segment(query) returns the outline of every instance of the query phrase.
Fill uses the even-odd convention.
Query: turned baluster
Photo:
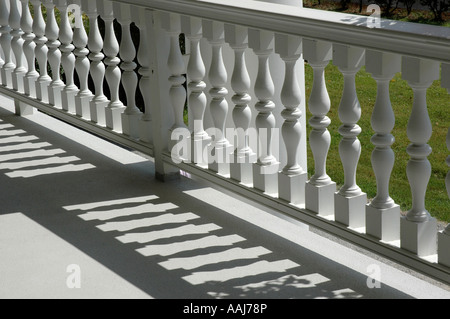
[[[13,62],[11,54],[11,28],[9,24],[10,11],[7,5],[7,0],[0,0],[0,45],[2,48],[4,59],[1,71],[1,81],[2,85],[12,89],[13,88],[12,81],[12,73],[15,69],[15,65]]]
[[[23,52],[25,56],[27,64],[28,70],[25,75],[24,82],[24,93],[32,98],[36,98],[35,83],[40,74],[36,71],[35,64],[35,50],[36,44],[34,41],[35,35],[34,35],[32,26],[33,22],[29,6],[29,0],[21,0],[22,4],[21,27],[24,33],[23,33],[22,37],[24,41],[23,46]]]
[[[425,206],[425,196],[428,183],[431,173],[431,166],[427,156],[432,152],[431,148],[427,143],[432,134],[432,127],[427,108],[426,97],[427,88],[431,85],[433,81],[439,78],[439,64],[433,61],[416,58],[403,57],[402,62],[402,78],[407,80],[413,91],[413,103],[410,117],[407,128],[407,135],[411,143],[407,148],[407,152],[410,156],[407,166],[406,171],[411,190],[412,198],[412,208],[407,212],[406,217],[401,219],[401,247],[422,256],[431,255],[436,253],[436,238],[437,234],[436,230],[437,224],[436,219],[431,217]]]
[[[10,0],[10,14],[9,23],[12,29],[11,34],[12,38],[11,43],[12,50],[15,58],[15,62],[16,66],[12,74],[12,81],[13,89],[21,93],[24,93],[24,86],[23,82],[24,76],[27,71],[23,63],[23,47],[24,41],[22,37],[24,33],[21,28],[21,15],[18,6],[19,2],[15,0]]]
[[[121,78],[121,71],[119,67],[120,62],[120,58],[117,56],[119,52],[119,45],[114,28],[114,14],[112,1],[107,0],[97,0],[97,8],[101,16],[105,23],[105,33],[103,51],[106,56],[104,63],[107,67],[105,73],[106,80],[110,91],[110,100],[105,110],[105,115],[106,127],[107,127],[115,131],[121,131],[122,129],[121,115],[125,108],[119,97],[119,90]]]
[[[272,195],[277,193],[278,189],[278,176],[277,176],[279,165],[278,161],[272,152],[272,137],[276,122],[275,118],[272,112],[275,107],[273,100],[275,89],[271,75],[269,65],[269,58],[273,51],[274,36],[272,32],[253,29],[249,29],[249,44],[258,58],[258,67],[257,76],[254,87],[255,94],[258,100],[254,107],[258,112],[255,122],[259,142],[258,155],[258,159],[253,168],[253,186],[257,189],[265,193]]]
[[[356,228],[365,226],[365,206],[367,202],[367,195],[361,191],[360,187],[356,184],[356,172],[361,150],[361,145],[357,136],[361,133],[361,128],[357,124],[361,115],[361,109],[356,92],[355,77],[357,72],[364,63],[364,50],[359,48],[351,47],[343,45],[334,45],[333,62],[337,66],[344,77],[344,86],[342,96],[339,107],[339,117],[342,123],[338,131],[342,137],[339,147],[339,152],[344,171],[344,184],[341,188],[335,195],[335,220],[345,225]]]
[[[295,205],[303,205],[305,202],[305,185],[307,178],[307,172],[303,169],[299,163],[299,157],[300,145],[302,137],[302,128],[299,120],[303,115],[299,107],[302,101],[302,98],[296,71],[296,66],[301,56],[302,44],[302,39],[299,37],[280,34],[275,34],[275,52],[278,53],[285,64],[285,74],[284,81],[281,93],[281,101],[285,108],[281,114],[284,120],[282,127],[282,134],[287,153],[287,163],[278,176],[279,193],[279,197]]]
[[[249,131],[251,120],[252,112],[249,106],[251,99],[250,93],[251,84],[251,80],[247,69],[245,52],[248,47],[248,28],[239,26],[228,24],[225,27],[225,39],[234,51],[234,67],[231,80],[231,86],[235,94],[233,95],[232,100],[235,105],[232,115],[235,126],[237,138],[237,144],[234,152],[232,156],[230,171],[230,177],[244,184],[250,184],[253,182],[252,165],[257,160],[256,155],[250,146],[250,138]]]

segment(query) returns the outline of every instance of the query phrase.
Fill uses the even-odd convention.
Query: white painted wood
[[[2,48],[4,58],[3,61],[3,65],[1,71],[1,81],[2,85],[12,89],[13,88],[12,81],[12,73],[15,68],[15,65],[12,59],[11,48],[11,28],[9,24],[9,17],[10,9],[7,3],[8,0],[1,0],[0,3],[0,45]]]
[[[119,52],[119,44],[114,31],[114,14],[112,1],[107,0],[97,0],[97,9],[105,23],[105,34],[103,46],[103,51],[106,56],[104,63],[107,67],[105,73],[106,80],[110,91],[110,100],[105,110],[105,118],[106,126],[116,132],[122,132],[121,115],[125,108],[125,107],[119,98],[119,90],[121,79],[121,72],[119,67],[120,61],[119,57],[117,56]]]
[[[356,181],[356,171],[361,151],[360,141],[357,137],[361,132],[361,128],[357,124],[361,115],[361,107],[356,92],[355,78],[356,74],[364,63],[364,49],[336,44],[333,44],[333,62],[339,69],[344,77],[344,86],[339,108],[339,117],[342,123],[338,131],[342,137],[339,147],[339,152],[344,171],[344,184],[335,195],[335,220],[351,227],[356,228],[365,226],[365,216],[364,209],[367,199],[366,194],[362,192]]]
[[[13,89],[20,92],[20,93],[24,93],[24,81],[23,83],[24,76],[27,70],[26,69],[23,62],[23,45],[24,41],[22,37],[24,33],[21,28],[21,2],[14,0],[10,0],[10,11],[9,22],[11,29],[12,27],[11,34],[12,38],[11,41],[11,45],[15,60],[15,68],[12,73],[12,77]]]
[[[448,224],[444,231],[438,234],[438,262],[443,265],[450,267],[450,224]],[[448,196],[450,199],[450,170],[446,176],[445,182]],[[448,150],[450,151],[450,127],[446,137],[446,145]],[[450,155],[446,157],[446,162],[450,169]],[[450,83],[445,83],[444,85],[450,90]],[[441,83],[443,82],[441,79]]]
[[[372,128],[376,132],[372,137],[371,142],[375,147],[372,153],[372,164],[377,183],[377,193],[374,199],[366,207],[366,233],[385,241],[391,241],[400,239],[400,208],[389,195],[389,182],[395,159],[395,155],[391,148],[395,140],[391,132],[395,124],[395,117],[390,100],[389,89],[389,84],[395,73],[400,72],[400,68],[401,56],[377,51],[367,50],[365,58],[366,71],[370,72],[377,83],[377,95],[371,119]]]
[[[23,33],[22,37],[24,41],[23,46],[23,50],[25,57],[27,65],[27,72],[24,79],[24,93],[32,98],[36,98],[36,94],[35,87],[34,83],[39,76],[38,72],[36,71],[35,64],[35,49],[36,45],[34,41],[35,36],[32,31],[32,27],[33,21],[29,7],[29,0],[21,0],[22,4],[21,27],[24,33]]]
[[[287,163],[279,174],[279,197],[295,205],[305,205],[305,185],[307,178],[307,173],[299,163],[299,157],[300,145],[302,137],[302,129],[300,119],[303,115],[299,107],[302,100],[301,91],[298,82],[296,71],[296,65],[302,53],[302,38],[283,34],[275,34],[275,52],[278,53],[285,64],[285,77],[283,87],[281,93],[281,101],[285,108],[281,114],[284,119],[282,127],[282,134],[286,147],[287,159]]]
[[[230,168],[230,177],[244,184],[251,184],[253,180],[252,171],[252,165],[256,160],[256,155],[250,145],[250,140],[249,131],[252,115],[252,111],[249,106],[251,99],[250,93],[251,82],[246,63],[246,56],[245,52],[248,47],[248,29],[244,27],[227,24],[225,27],[225,39],[234,52],[234,65],[231,80],[231,86],[234,93],[231,101],[235,104],[232,114],[233,120],[236,130],[236,141],[235,150],[230,159],[231,163]]]

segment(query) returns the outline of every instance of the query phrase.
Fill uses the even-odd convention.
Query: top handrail
[[[367,49],[396,53],[402,55],[434,60],[450,64],[450,28],[409,22],[381,19],[379,27],[372,28],[367,25],[367,16],[303,8],[251,0],[112,0],[155,10],[170,12],[234,24],[281,33],[296,35],[307,38],[361,47]]]

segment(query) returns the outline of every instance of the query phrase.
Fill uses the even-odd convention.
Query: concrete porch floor
[[[0,203],[0,298],[174,298],[178,299],[215,298],[450,298],[450,287],[422,276],[413,276],[401,267],[312,232],[305,227],[270,214],[190,179],[162,183],[154,180],[152,161],[40,113],[25,118],[13,115],[13,103],[0,95]],[[368,288],[368,276],[379,270],[380,288]],[[79,282],[79,288],[72,286]]]

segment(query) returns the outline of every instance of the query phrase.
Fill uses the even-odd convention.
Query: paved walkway
[[[306,227],[279,218],[189,179],[162,183],[155,180],[151,161],[40,113],[27,118],[16,117],[10,102],[0,97],[0,163],[0,202],[0,298],[242,298],[450,298],[450,287],[417,278],[385,263],[309,231]],[[368,275],[380,274],[380,288]]]

